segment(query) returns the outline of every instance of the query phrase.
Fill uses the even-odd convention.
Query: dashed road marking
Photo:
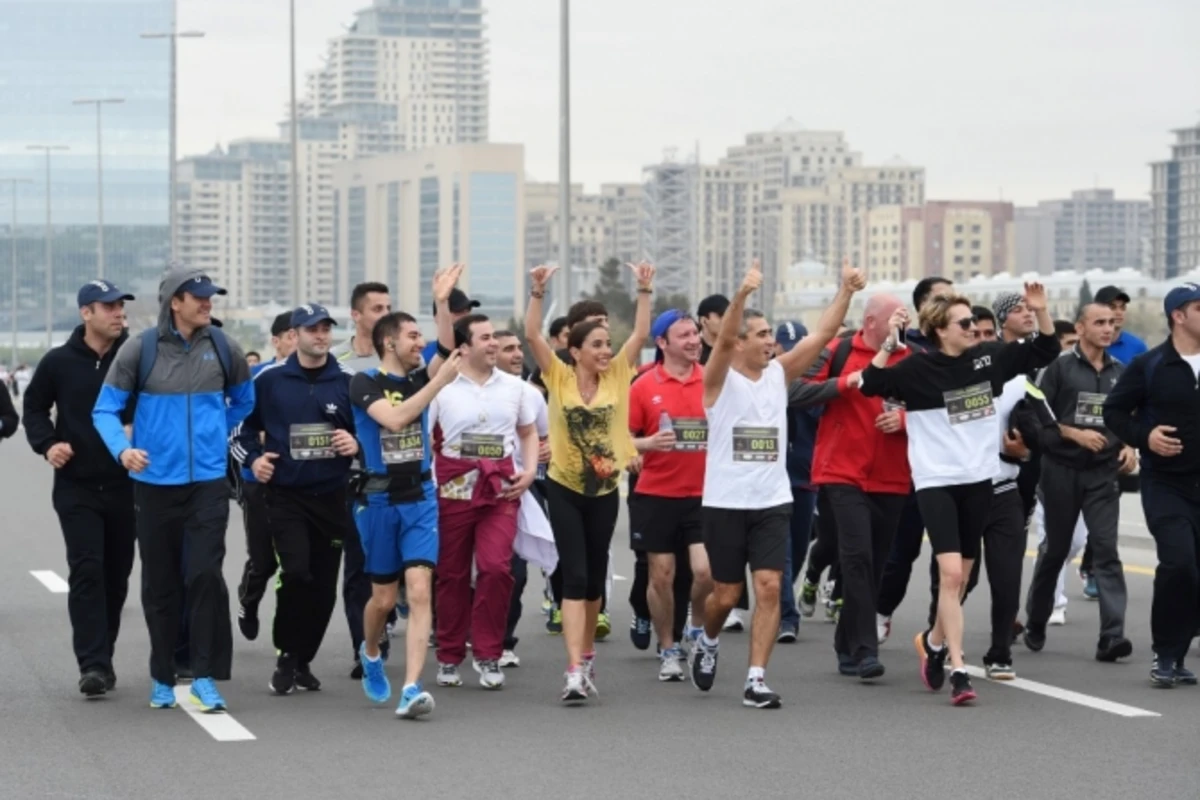
[[[174,690],[178,708],[182,709],[207,732],[216,740],[221,742],[238,741],[250,741],[257,740],[255,736],[228,713],[206,713],[200,710],[192,701],[190,697],[191,687],[187,685],[176,685]]]
[[[51,593],[68,593],[69,589],[69,584],[65,580],[52,570],[31,570],[30,574],[47,588]]]
[[[1021,678],[1017,678],[1009,681],[989,681],[989,683],[1003,685],[1106,712],[1116,715],[1130,718],[1145,717],[1162,717],[1159,713],[1115,702],[1046,684]],[[975,677],[986,679],[986,671],[977,667],[967,666],[968,673]]]
[[[1154,577],[1156,573],[1154,568],[1146,567],[1138,565],[1123,564],[1123,568],[1125,572],[1139,575]],[[1036,558],[1038,554],[1036,549],[1027,549],[1026,554],[1026,558]],[[1080,565],[1083,561],[1077,557],[1071,564]]]

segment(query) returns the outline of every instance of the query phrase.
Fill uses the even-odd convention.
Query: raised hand
[[[1028,309],[1035,312],[1046,310],[1047,306],[1047,298],[1044,286],[1039,282],[1030,282],[1025,284],[1024,302]]]
[[[531,270],[531,278],[535,289],[544,289],[549,280],[559,269],[559,265],[550,266],[540,265]]]
[[[909,314],[905,308],[900,307],[891,316],[889,322],[889,330],[894,331],[907,328],[910,320]]]
[[[864,273],[860,270],[852,267],[848,258],[844,258],[843,262],[841,275],[843,286],[847,287],[853,292],[858,292],[865,288],[866,284],[866,279]]]
[[[763,282],[763,276],[760,265],[760,261],[756,258],[747,272],[739,289],[739,293],[744,297],[748,297],[760,288]]]
[[[465,268],[464,264],[458,263],[436,272],[433,278],[433,296],[436,303],[448,301],[450,294],[457,284]]]
[[[639,288],[648,288],[652,287],[656,269],[654,265],[647,261],[643,260],[637,264],[627,263],[627,265],[634,273]]]
[[[461,351],[455,348],[451,353],[441,364],[436,374],[430,381],[438,385],[439,389],[449,384],[459,375],[461,364]]]

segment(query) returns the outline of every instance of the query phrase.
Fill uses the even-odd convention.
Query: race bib
[[[733,430],[733,461],[738,462],[773,462],[778,460],[779,454],[779,429],[775,427],[748,427],[736,426]]]
[[[673,450],[682,451],[694,452],[707,450],[708,428],[706,418],[679,418],[671,421],[676,436],[676,440]]]
[[[462,458],[483,459],[502,459],[504,454],[504,440],[501,434],[463,433],[461,437],[460,451]]]
[[[951,425],[958,425],[995,415],[991,385],[985,382],[966,387],[962,389],[943,393],[944,401]]]
[[[1087,426],[1104,427],[1103,408],[1108,394],[1085,392],[1079,392],[1075,414],[1075,420],[1077,424]]]
[[[386,464],[395,464],[421,462],[424,458],[424,439],[420,422],[414,422],[397,433],[393,433],[385,430],[381,431],[380,440],[382,455],[382,461]]]
[[[882,406],[883,412],[888,413],[904,410],[906,409],[905,404],[891,399],[883,399]]]
[[[335,427],[329,423],[315,423],[313,424],[294,424],[289,426],[289,441],[290,457],[296,461],[302,461],[334,458],[338,455],[334,449],[332,439]]]

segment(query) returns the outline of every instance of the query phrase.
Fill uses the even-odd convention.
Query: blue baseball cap
[[[177,293],[182,292],[189,294],[199,299],[208,299],[216,295],[227,295],[227,290],[213,283],[207,275],[200,275],[184,282],[177,291]]]
[[[1200,301],[1200,284],[1194,283],[1188,283],[1171,289],[1164,299],[1164,311],[1169,320],[1172,312],[1191,302]]]
[[[806,327],[800,322],[784,322],[776,329],[775,341],[783,348],[784,352],[788,352],[808,333]]]
[[[671,326],[681,320],[689,319],[687,312],[677,309],[670,309],[660,314],[653,322],[651,328],[651,338],[665,337]]]
[[[291,327],[297,328],[314,326],[324,321],[328,321],[336,326],[337,321],[324,306],[316,304],[307,304],[298,307],[292,312],[291,321]]]
[[[120,301],[132,301],[136,297],[121,290],[113,284],[102,280],[93,280],[81,287],[77,295],[78,305],[81,308],[96,302],[109,303]]]

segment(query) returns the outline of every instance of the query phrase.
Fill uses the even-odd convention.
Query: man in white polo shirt
[[[511,566],[520,496],[534,483],[538,464],[537,407],[520,379],[496,368],[498,345],[491,322],[483,315],[471,314],[455,322],[455,341],[462,354],[460,375],[440,392],[430,409],[430,426],[437,429],[434,470],[439,489],[439,555],[436,579],[438,686],[459,686],[462,681],[457,669],[465,657],[468,633],[472,642],[474,665],[483,688],[500,689],[505,677],[500,666],[513,582]],[[477,570],[472,594],[472,562]]]

